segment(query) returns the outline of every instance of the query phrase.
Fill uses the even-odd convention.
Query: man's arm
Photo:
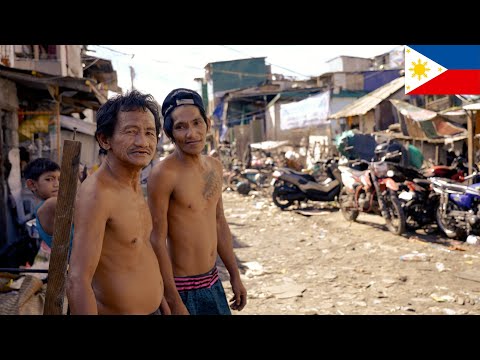
[[[92,287],[92,280],[99,262],[102,248],[106,224],[109,218],[108,195],[101,189],[90,186],[80,189],[80,193],[75,206],[74,223],[75,227],[73,243],[69,266],[67,285],[67,295],[71,313],[72,315],[83,314],[98,314],[97,302]]]
[[[189,314],[176,288],[170,257],[167,249],[166,240],[168,232],[168,220],[167,216],[170,197],[174,187],[175,181],[175,176],[167,168],[164,163],[159,163],[153,169],[147,181],[148,204],[151,212],[153,227],[151,235],[151,243],[158,260],[164,283],[164,296],[168,304],[173,315]]]
[[[217,251],[230,276],[230,281],[234,295],[230,300],[231,304],[230,307],[234,310],[240,311],[245,307],[247,300],[247,292],[241,280],[239,271],[233,248],[233,240],[229,226],[224,215],[222,196],[221,193],[218,201],[216,210],[217,242]],[[220,165],[220,178],[221,180],[222,169]]]

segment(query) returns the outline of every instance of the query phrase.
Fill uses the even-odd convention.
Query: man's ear
[[[108,151],[110,149],[109,138],[106,137],[105,134],[101,133],[97,135],[97,139],[99,143],[102,148]]]
[[[27,179],[26,181],[26,185],[30,191],[34,192],[35,190],[36,192],[36,186],[35,181],[31,179]]]
[[[212,122],[213,122],[211,118],[207,116],[207,122],[206,120],[207,126],[207,131],[209,131],[212,127]]]

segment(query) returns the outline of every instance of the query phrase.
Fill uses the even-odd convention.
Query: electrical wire
[[[299,73],[295,71],[270,62],[268,62],[268,65],[272,65],[277,67],[291,72],[305,77],[312,77],[311,75],[307,75]],[[254,58],[253,56],[249,55],[238,50],[230,47],[226,45],[219,45],[233,51],[249,56],[250,58]]]

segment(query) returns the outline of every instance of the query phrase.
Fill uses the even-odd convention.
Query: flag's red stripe
[[[408,93],[409,94],[429,94],[433,95],[442,94],[451,94],[449,95],[462,94],[466,95],[475,94],[480,94],[480,70],[448,70],[436,77]]]

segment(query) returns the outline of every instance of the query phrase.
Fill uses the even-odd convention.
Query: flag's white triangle
[[[422,85],[448,70],[447,68],[407,46],[405,46],[405,93],[407,94]]]

